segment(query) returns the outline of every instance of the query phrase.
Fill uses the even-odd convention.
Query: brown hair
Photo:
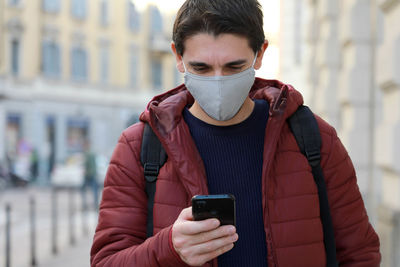
[[[260,3],[256,0],[186,0],[179,10],[176,17],[173,29],[173,39],[178,54],[183,55],[184,51],[184,41],[189,37],[199,33],[207,33],[216,36],[225,33],[237,34],[245,37],[249,40],[249,45],[255,53],[260,50],[265,38],[263,27],[263,15]]]

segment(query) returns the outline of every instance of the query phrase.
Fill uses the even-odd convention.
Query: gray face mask
[[[188,72],[184,63],[185,73],[184,72],[185,85],[194,98],[208,115],[218,121],[225,121],[234,117],[238,112],[242,106],[255,80],[255,73],[254,66],[257,56],[257,52],[252,65],[252,66],[244,71],[233,75],[225,76],[206,76],[196,75]]]

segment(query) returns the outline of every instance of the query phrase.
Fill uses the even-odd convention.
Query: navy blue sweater
[[[233,194],[236,199],[236,221],[239,238],[232,250],[218,257],[218,267],[253,266],[267,266],[267,256],[266,241],[263,221],[262,202],[262,173],[264,140],[269,108],[268,102],[263,100],[255,100],[255,106],[251,115],[244,121],[238,124],[230,126],[216,126],[208,124],[194,117],[186,107],[184,111],[184,118],[189,127],[192,136],[204,163],[207,176],[209,194]]]

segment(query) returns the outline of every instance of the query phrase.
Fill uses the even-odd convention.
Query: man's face
[[[174,44],[172,44],[172,49],[176,56],[179,71],[184,72],[183,60],[188,72],[199,75],[206,76],[222,76],[235,74],[243,71],[251,67],[255,57],[255,53],[250,47],[247,38],[238,35],[230,34],[222,34],[215,37],[215,36],[205,33],[199,33],[186,39],[184,45],[185,49],[182,57],[177,55]],[[255,65],[254,64],[255,69],[259,69],[261,66],[262,56],[268,44],[267,41],[263,46],[258,55]]]

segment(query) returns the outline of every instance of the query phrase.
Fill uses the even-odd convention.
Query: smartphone
[[[193,217],[195,221],[202,220],[210,218],[216,218],[220,221],[221,225],[232,225],[236,226],[236,216],[235,197],[231,194],[222,194],[218,195],[197,195],[192,198],[192,211]]]

